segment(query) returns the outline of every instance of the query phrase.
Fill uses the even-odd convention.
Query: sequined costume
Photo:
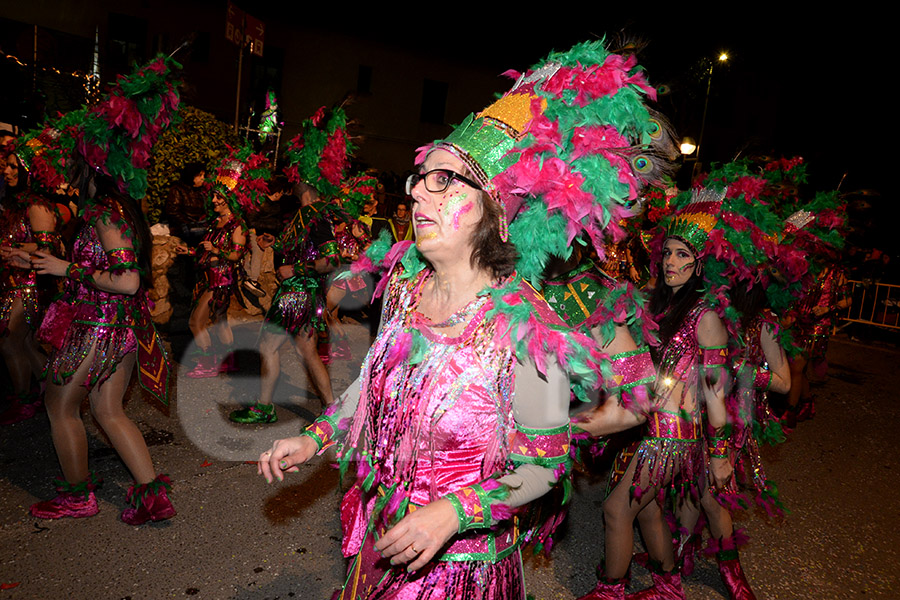
[[[32,330],[36,330],[40,324],[43,311],[49,299],[47,292],[39,287],[37,274],[34,270],[16,268],[3,261],[0,264],[0,338],[6,335],[12,308],[16,299],[20,299],[23,305],[25,321]],[[4,210],[0,214],[0,244],[13,247],[19,247],[33,242],[40,249],[59,255],[61,249],[58,235],[53,231],[33,231],[28,213],[31,206],[40,205],[52,211],[53,207],[42,197],[27,191],[23,191],[6,198]]]
[[[271,306],[265,317],[264,327],[270,330],[287,332],[295,336],[309,329],[324,330],[326,310],[324,276],[316,271],[313,266],[317,259],[324,258],[336,264],[338,260],[338,252],[329,220],[324,213],[327,209],[326,203],[320,201],[301,207],[276,244],[275,250],[283,254],[284,264],[294,266],[294,275],[282,281],[273,298]]]
[[[597,270],[591,261],[584,261],[575,268],[564,275],[544,282],[542,291],[548,303],[566,323],[573,327],[577,327],[587,322],[617,283],[611,277]]]
[[[91,206],[83,215],[84,222],[71,246],[69,259],[73,263],[62,296],[52,303],[38,332],[39,339],[53,346],[48,365],[48,375],[54,384],[65,385],[93,349],[94,354],[84,386],[90,389],[106,380],[128,353],[138,351],[137,361],[140,385],[165,402],[168,366],[160,339],[151,320],[146,292],[142,286],[134,295],[120,294],[100,290],[92,284],[89,273],[95,271],[121,272],[138,269],[138,264],[130,236],[122,231],[126,226],[123,210],[115,200],[105,200]],[[122,245],[106,249],[100,239],[101,231],[117,230],[115,234]],[[75,271],[82,271],[82,277],[72,277]]]
[[[518,363],[502,317],[492,315],[493,303],[489,295],[481,295],[464,310],[471,318],[457,337],[444,337],[417,309],[422,287],[433,274],[427,269],[407,277],[400,266],[393,272],[384,306],[381,329],[363,364],[358,394],[345,395],[336,408],[323,415],[305,431],[323,448],[343,437],[341,461],[358,461],[357,482],[342,502],[343,552],[353,558],[341,597],[345,600],[382,597],[425,600],[442,598],[525,599],[521,559],[518,548],[524,534],[519,520],[524,504],[546,493],[568,465],[568,381],[558,368],[549,371],[544,383]],[[449,541],[444,552],[413,576],[402,567],[393,568],[372,550],[373,542],[406,514],[443,497],[456,508],[460,532]],[[520,421],[530,402],[545,412],[558,412],[539,428],[528,428]],[[537,477],[535,497],[514,497],[529,487],[529,477]]]
[[[353,219],[348,217],[343,228],[335,233],[335,241],[343,261],[350,261],[362,254],[371,241],[371,237],[368,226],[360,220]],[[346,277],[339,277],[340,273],[347,271],[350,267],[343,265],[334,275],[332,285],[341,289],[345,289],[348,293],[358,293],[365,289],[366,282],[364,277],[357,275]],[[355,225],[360,231],[361,235],[358,239],[351,231]]]
[[[616,458],[608,483],[607,495],[619,484],[631,460],[637,460],[630,492],[637,496],[648,490],[639,483],[645,469],[649,475],[649,487],[657,487],[661,498],[667,490],[696,499],[700,496],[696,482],[701,478],[705,465],[703,454],[699,390],[704,353],[717,354],[722,358],[716,362],[724,365],[725,349],[705,350],[700,347],[697,337],[698,322],[710,308],[699,301],[688,313],[679,329],[663,347],[657,350],[658,356],[657,391],[666,387],[672,389],[682,382],[682,393],[677,410],[657,408],[648,416],[643,439],[622,450]],[[685,407],[684,400],[692,389],[694,397],[693,407]],[[659,407],[664,406],[668,398],[663,394],[656,400]]]
[[[767,478],[763,466],[759,448],[761,442],[776,442],[784,439],[778,419],[773,415],[769,405],[767,392],[771,377],[761,343],[764,328],[768,328],[777,334],[778,320],[770,310],[764,310],[747,325],[742,334],[744,346],[740,359],[740,365],[735,374],[735,384],[726,401],[729,413],[729,422],[732,428],[730,439],[730,452],[739,486],[754,491],[756,501],[772,512],[780,511],[774,486]]]
[[[227,221],[220,226],[217,218],[210,224],[202,240],[211,242],[216,252],[202,250],[202,246],[197,248],[197,266],[199,270],[198,279],[193,292],[193,302],[195,307],[205,292],[212,290],[212,295],[209,301],[211,324],[226,318],[231,296],[237,284],[237,272],[247,247],[233,243],[233,235],[239,227],[246,236],[248,227],[236,216],[232,214]],[[225,259],[224,256],[238,251],[240,255],[236,261]]]
[[[828,267],[820,273],[801,302],[797,326],[798,343],[807,349],[811,358],[816,359],[824,359],[828,339],[830,335],[834,321],[834,312],[839,302],[847,297],[848,291],[844,270],[836,264]],[[817,308],[825,309],[824,313],[818,317],[813,311]]]

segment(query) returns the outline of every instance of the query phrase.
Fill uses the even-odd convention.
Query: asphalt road
[[[345,565],[340,553],[339,484],[337,471],[320,459],[283,483],[267,485],[250,462],[275,438],[294,434],[321,409],[318,399],[310,391],[292,349],[282,348],[283,376],[277,395],[279,423],[256,427],[230,425],[227,412],[254,399],[258,361],[252,352],[258,323],[248,323],[236,329],[242,373],[199,381],[177,377],[173,382],[174,398],[167,415],[141,398],[139,389],[132,385],[127,410],[146,435],[154,461],[176,484],[171,496],[179,514],[170,521],[134,528],[119,521],[130,476],[85,409],[92,466],[105,481],[98,493],[101,512],[90,519],[36,520],[26,512],[31,503],[54,496],[52,478],[59,475],[46,415],[0,430],[0,599],[130,599],[195,598],[250,600],[329,597],[342,581]],[[827,382],[818,388],[818,415],[798,429],[784,445],[764,450],[769,472],[791,513],[782,523],[770,523],[754,512],[740,516],[739,523],[752,537],[742,554],[743,565],[759,599],[838,599],[900,598],[898,514],[898,399],[900,352],[834,339],[829,350],[831,368]],[[528,592],[538,599],[571,599],[591,589],[603,539],[600,505],[604,484],[603,477],[578,476],[569,520],[549,559],[526,554]],[[725,599],[714,561],[699,560],[695,574],[685,581],[688,599]],[[368,341],[367,329],[350,327],[353,357],[334,361],[331,368],[336,390],[342,390],[355,375]],[[644,588],[650,580],[645,570],[634,568],[632,589]],[[179,359],[185,339],[175,337],[175,356]]]

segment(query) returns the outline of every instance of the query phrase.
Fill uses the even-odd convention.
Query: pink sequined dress
[[[777,336],[778,320],[772,312],[764,309],[743,331],[744,348],[731,393],[726,401],[729,413],[729,422],[732,426],[730,452],[737,480],[741,488],[752,492],[757,503],[770,512],[776,514],[783,512],[777,494],[777,487],[767,478],[760,453],[760,442],[776,443],[784,439],[780,424],[769,407],[767,390],[771,380],[761,342],[764,328],[769,328]]]
[[[142,287],[133,296],[100,290],[89,281],[66,279],[63,295],[52,303],[38,332],[39,339],[53,346],[48,365],[49,380],[58,385],[65,385],[94,348],[94,354],[84,386],[90,389],[106,380],[128,353],[138,351],[139,380],[143,387],[164,401],[169,368],[163,348],[151,319],[146,292]],[[84,213],[84,222],[71,248],[69,258],[74,266],[100,271],[121,272],[139,268],[122,208],[114,200],[107,200]],[[106,239],[116,239],[115,247],[104,247],[98,231],[112,232]]]
[[[193,292],[193,301],[195,306],[203,294],[209,290],[213,292],[209,301],[210,311],[210,323],[215,323],[226,318],[231,296],[237,284],[237,270],[241,264],[246,248],[233,242],[234,233],[239,227],[246,235],[247,227],[237,216],[232,215],[221,227],[216,219],[210,224],[202,241],[210,241],[219,254],[208,252],[199,247],[197,251],[197,266],[199,270],[198,279]],[[222,256],[237,252],[241,255],[236,261],[228,260]]]
[[[6,334],[13,305],[18,298],[22,302],[26,324],[34,331],[40,324],[44,309],[49,299],[47,292],[39,287],[37,274],[34,270],[17,268],[8,264],[4,261],[0,261],[0,338]],[[0,214],[0,245],[15,247],[21,247],[25,244],[35,243],[39,249],[59,255],[60,250],[59,239],[54,231],[33,231],[28,213],[31,206],[40,205],[52,211],[53,207],[44,199],[27,191],[21,191],[5,201],[4,209]]]
[[[390,281],[379,334],[364,363],[358,387],[306,431],[324,449],[336,438],[343,438],[342,461],[356,461],[358,481],[342,500],[343,553],[352,559],[341,599],[383,598],[408,599],[525,599],[520,547],[525,528],[518,519],[527,511],[525,506],[547,492],[568,464],[568,381],[557,367],[544,381],[535,376],[523,384],[529,370],[518,363],[502,318],[489,316],[493,305],[489,295],[480,296],[469,308],[469,322],[457,337],[444,337],[417,309],[422,287],[432,274],[428,268],[410,276],[397,266]],[[441,498],[449,500],[458,514],[459,531],[436,558],[413,575],[401,567],[393,568],[372,549],[375,541],[406,514]],[[545,405],[541,413],[554,415],[537,428],[528,428],[520,421],[529,403]]]
[[[697,483],[705,469],[702,441],[702,424],[700,410],[700,362],[701,350],[697,336],[698,323],[709,308],[699,301],[686,316],[679,329],[659,352],[657,380],[659,391],[663,385],[673,389],[679,381],[683,384],[681,402],[676,410],[658,408],[649,414],[644,429],[644,438],[621,450],[615,459],[608,482],[607,495],[621,482],[631,461],[637,461],[631,486],[632,495],[639,496],[651,487],[657,488],[661,497],[668,491],[699,498]],[[690,410],[686,410],[684,399],[692,389],[695,401]],[[645,469],[649,474],[649,487],[641,487],[640,478]],[[657,402],[657,406],[664,406],[668,398],[661,396]]]
[[[835,310],[839,302],[847,297],[848,291],[844,269],[837,265],[831,265],[821,272],[810,287],[799,308],[797,344],[805,347],[812,358],[824,359],[828,339],[831,334],[835,316]],[[815,315],[815,308],[825,309],[822,315]]]

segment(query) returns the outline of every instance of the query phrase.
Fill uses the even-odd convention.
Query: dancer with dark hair
[[[361,375],[345,394],[300,436],[277,441],[260,457],[259,472],[271,483],[334,443],[340,443],[339,460],[344,467],[358,462],[357,481],[342,503],[345,555],[352,558],[340,599],[383,598],[525,600],[520,544],[529,539],[549,547],[551,534],[563,517],[562,501],[569,478],[569,389],[583,400],[602,372],[605,391],[626,403],[647,401],[646,377],[653,374],[648,352],[636,348],[626,329],[609,320],[607,345],[623,353],[610,357],[599,350],[596,340],[563,324],[536,289],[550,255],[565,259],[572,236],[583,234],[601,252],[604,241],[616,234],[630,197],[636,198],[650,169],[639,171],[624,156],[643,152],[658,129],[643,105],[644,95],[652,92],[635,60],[609,52],[601,42],[588,42],[552,56],[522,75],[510,91],[485,110],[468,116],[447,138],[421,149],[406,189],[412,200],[415,243],[376,241],[353,271],[386,269],[387,274],[375,291],[386,291],[380,331],[363,364]],[[582,142],[588,130],[615,137],[615,148]],[[590,84],[599,69],[610,86]],[[617,313],[613,302],[601,310],[603,317]],[[611,177],[593,177],[601,169]]]
[[[49,361],[46,401],[52,437],[63,472],[55,498],[32,505],[31,514],[38,518],[89,517],[100,510],[94,492],[100,478],[89,470],[87,437],[79,408],[90,392],[90,410],[135,479],[126,496],[132,506],[124,510],[120,518],[131,526],[166,519],[176,514],[167,494],[171,482],[165,474],[157,474],[141,431],[123,410],[124,396],[136,363],[141,386],[165,402],[169,366],[150,316],[146,291],[150,286],[151,236],[138,201],[146,192],[146,173],[151,145],[174,115],[180,101],[170,77],[178,64],[161,56],[127,78],[121,77],[109,96],[90,109],[66,116],[67,125],[58,127],[63,136],[74,135],[81,156],[74,161],[81,166],[79,208],[82,224],[66,261],[40,250],[31,255],[20,251],[17,258],[40,274],[66,278],[63,296],[50,306],[38,336],[54,348]],[[114,116],[118,110],[126,113],[143,134],[135,137]]]
[[[227,314],[232,295],[238,292],[239,272],[247,249],[248,231],[244,215],[260,206],[265,198],[266,188],[265,181],[270,177],[264,156],[254,154],[248,147],[232,151],[215,170],[215,178],[207,187],[207,204],[210,215],[207,231],[197,247],[177,246],[176,253],[194,255],[199,273],[193,296],[193,307],[189,322],[189,326],[200,353],[195,367],[185,374],[193,379],[215,377],[221,372],[233,372],[237,370],[235,355],[231,350],[234,340]],[[220,346],[215,348],[209,329],[214,330]]]
[[[339,265],[339,253],[332,229],[330,214],[338,205],[331,202],[338,193],[347,169],[352,148],[346,136],[346,115],[340,107],[326,112],[323,106],[314,116],[303,123],[303,131],[291,141],[286,154],[285,174],[293,184],[301,206],[274,245],[275,252],[281,256],[283,263],[275,269],[280,283],[264,320],[259,343],[261,361],[260,396],[252,406],[234,411],[228,416],[232,421],[245,424],[275,423],[278,417],[272,400],[281,370],[279,348],[290,338],[324,406],[330,406],[334,401],[330,376],[317,350],[317,335],[326,327],[325,276]]]
[[[16,266],[11,260],[10,250],[15,247],[28,254],[39,250],[58,255],[61,251],[59,237],[56,232],[56,217],[52,203],[29,189],[28,172],[13,147],[1,147],[0,155],[4,168],[5,192],[0,213],[0,253],[4,259],[0,265],[0,351],[9,372],[13,388],[7,399],[11,401],[10,405],[0,416],[0,424],[8,425],[33,417],[43,404],[40,387],[47,358],[34,335],[40,323],[49,300],[47,290],[39,286],[36,271]]]

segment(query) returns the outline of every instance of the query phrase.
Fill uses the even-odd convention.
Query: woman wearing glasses
[[[594,375],[603,359],[588,336],[568,329],[528,281],[538,281],[551,248],[566,248],[568,224],[574,229],[594,227],[553,208],[553,198],[519,190],[512,163],[503,158],[532,122],[546,121],[538,98],[556,70],[531,70],[533,77],[524,87],[517,85],[491,108],[470,117],[451,135],[420,152],[418,173],[409,177],[405,189],[411,197],[415,243],[400,242],[388,251],[376,242],[366,256],[389,270],[383,283],[385,297],[379,333],[364,362],[360,376],[341,399],[299,437],[278,441],[260,457],[259,472],[271,483],[335,442],[340,442],[339,459],[347,468],[354,461],[358,480],[342,501],[343,553],[352,560],[340,598],[440,598],[525,599],[520,544],[527,539],[549,545],[548,536],[561,519],[562,497],[541,501],[568,474],[570,383],[577,386],[576,372]],[[576,71],[610,56],[599,42],[575,49],[564,60]],[[613,202],[584,191],[587,204],[612,209]],[[627,333],[606,351],[636,350]],[[538,231],[533,222],[552,213],[561,217]],[[553,92],[547,92],[548,103],[559,101]]]

